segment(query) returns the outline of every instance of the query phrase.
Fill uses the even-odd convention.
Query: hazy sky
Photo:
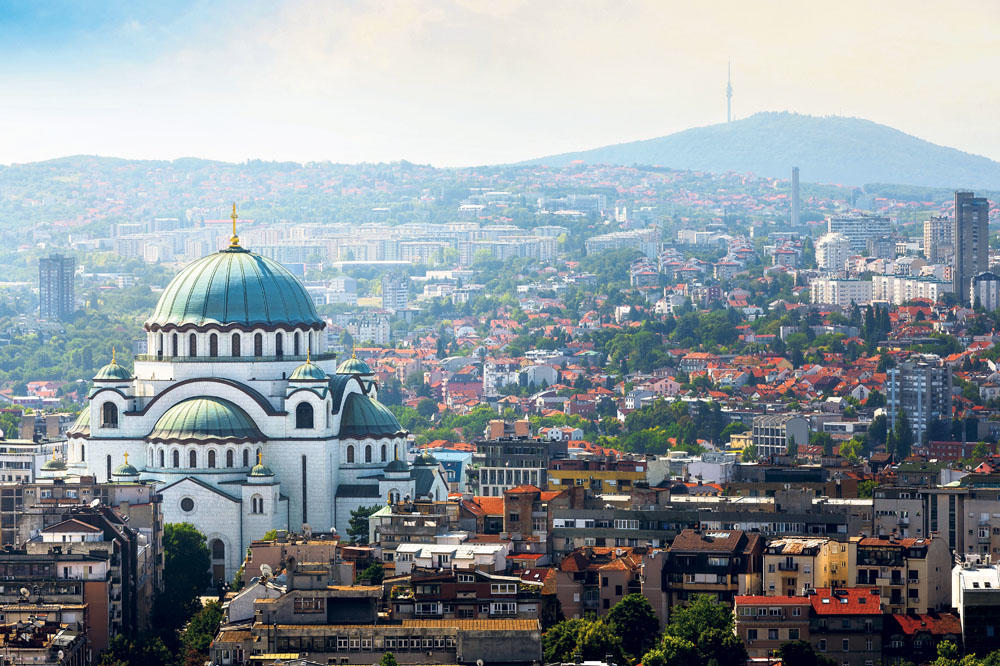
[[[738,118],[764,109],[859,116],[890,125],[928,140],[1000,159],[1000,0],[902,1],[586,0],[406,0],[375,2],[329,0],[227,1],[0,0],[0,164],[82,153],[155,158],[194,156],[236,161],[252,158],[350,162],[404,160],[445,166],[503,162],[659,135],[725,120],[725,63],[733,59],[734,113]]]

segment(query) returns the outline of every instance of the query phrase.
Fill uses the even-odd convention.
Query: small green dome
[[[340,436],[360,439],[367,437],[392,437],[403,435],[404,431],[391,411],[379,402],[361,393],[350,393],[345,400],[340,429]]]
[[[131,373],[125,368],[119,364],[114,359],[112,362],[102,367],[93,378],[96,381],[131,381]]]
[[[80,413],[72,426],[67,431],[67,435],[74,436],[74,435],[85,436],[89,436],[90,432],[90,407],[88,403]]]
[[[289,381],[327,381],[327,374],[318,366],[309,361],[295,368],[289,377]]]
[[[180,271],[165,288],[152,315],[144,324],[148,330],[168,329],[187,325],[202,326],[206,325],[251,327],[256,326],[306,326],[320,329],[325,323],[319,318],[312,300],[299,280],[279,263],[235,246],[196,260]]]
[[[150,441],[194,441],[199,443],[209,441],[264,441],[264,436],[246,412],[236,404],[221,398],[195,397],[180,402],[168,409],[157,421],[152,431],[146,438]]]
[[[67,466],[65,462],[62,458],[56,458],[53,453],[53,456],[44,462],[41,468],[44,471],[62,471],[67,469]]]
[[[253,477],[271,477],[275,475],[272,470],[261,462],[259,462],[251,469],[250,476]]]
[[[370,375],[374,374],[368,364],[363,360],[353,355],[344,361],[337,367],[337,374],[345,374],[349,375],[353,374],[366,375]]]
[[[387,464],[383,471],[390,473],[404,473],[410,471],[410,466],[405,460],[396,459]]]
[[[419,466],[436,466],[439,464],[436,458],[428,451],[424,451],[415,458],[414,465]]]
[[[139,477],[139,471],[132,464],[128,463],[126,458],[125,462],[114,469],[112,475],[116,477]]]

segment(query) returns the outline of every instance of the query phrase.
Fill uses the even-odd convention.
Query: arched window
[[[102,419],[101,426],[104,428],[118,428],[118,408],[113,402],[105,402],[102,406]]]
[[[279,331],[275,336],[275,356],[279,358],[283,357],[283,334]]]
[[[385,444],[384,443],[381,447],[381,462],[386,462],[387,453],[387,449]]]
[[[164,334],[160,332],[157,336],[157,358],[162,359],[164,352]]]
[[[238,357],[241,355],[241,351],[240,346],[241,342],[240,333],[232,333],[231,343],[232,351],[231,355],[234,357]]]
[[[197,456],[196,451],[193,450],[189,452],[189,468],[197,468]]]
[[[216,452],[213,450],[209,450],[208,455],[208,468],[216,468]]]
[[[174,333],[172,336],[172,356],[177,357],[179,352],[178,347],[179,342],[178,341],[178,334]]]
[[[263,356],[263,337],[261,333],[256,333],[254,339],[254,355],[258,357]]]
[[[355,456],[354,445],[348,445],[346,455],[346,463],[353,463]]]
[[[80,456],[81,462],[85,461],[86,460],[85,451],[85,445],[81,444],[80,447]]]
[[[259,514],[263,513],[263,499],[261,495],[255,495],[251,497],[251,513],[255,514]]]
[[[172,453],[172,464],[173,468],[180,468],[179,459],[179,453],[176,449]]]
[[[158,459],[159,467],[162,468],[165,466],[165,455],[163,450],[161,449],[159,452]]]
[[[107,480],[110,481],[111,479],[111,456],[107,454],[106,459],[106,470]]]
[[[215,539],[210,543],[211,549],[211,555],[213,560],[221,560],[225,559],[225,547],[223,542],[219,539]]]
[[[294,347],[293,354],[297,356],[300,354],[300,332],[295,332],[293,340],[293,345]]]
[[[234,467],[234,453],[232,449],[226,451],[226,468],[230,468]]]
[[[296,408],[296,429],[312,429],[314,426],[314,414],[312,405],[303,401]]]
[[[151,467],[154,463],[153,447],[149,445],[147,452],[147,465]]]
[[[193,357],[197,357],[197,336],[195,333],[191,333],[189,337],[189,356]]]
[[[365,445],[365,462],[368,463],[372,462],[372,447],[369,445]]]
[[[249,449],[243,449],[242,456],[242,466],[245,468],[250,466],[249,461]]]
[[[209,339],[209,356],[214,357],[218,356],[218,337],[216,333],[211,333]]]

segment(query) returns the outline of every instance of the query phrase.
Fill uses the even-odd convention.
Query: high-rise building
[[[993,311],[1000,307],[1000,276],[988,270],[973,277],[971,282],[970,297],[970,304],[983,307],[986,311]]]
[[[65,319],[75,310],[74,278],[75,274],[75,258],[54,254],[46,258],[41,258],[39,264],[39,280],[40,318],[49,321]]]
[[[924,222],[923,233],[923,251],[926,259],[932,263],[945,263],[950,261],[954,253],[953,224],[947,217],[939,216],[930,218]]]
[[[800,199],[799,176],[799,167],[792,167],[791,183],[792,189],[791,212],[791,224],[793,228],[797,227],[800,221]]]
[[[851,252],[851,242],[845,235],[838,233],[828,233],[823,235],[815,242],[815,253],[817,264],[820,270],[836,273],[843,272]]]
[[[381,280],[382,298],[382,305],[384,309],[395,311],[407,308],[409,301],[409,287],[410,279],[408,275],[392,272],[383,275]]]
[[[920,443],[928,427],[934,420],[948,420],[952,418],[952,369],[937,356],[928,355],[903,362],[888,370],[887,393],[887,404],[886,409],[890,427],[895,427],[897,415],[901,409],[906,414],[913,432],[915,442]]]
[[[954,291],[963,304],[970,304],[970,291],[972,278],[977,274],[988,271],[988,244],[989,240],[988,223],[989,203],[985,197],[975,197],[972,192],[958,191],[955,194],[955,215],[952,235],[955,249],[953,276]]]
[[[871,238],[875,238],[890,234],[891,230],[889,217],[867,214],[851,214],[831,217],[827,219],[827,232],[832,233],[841,233],[849,239],[853,253],[860,253],[866,250],[867,240]]]

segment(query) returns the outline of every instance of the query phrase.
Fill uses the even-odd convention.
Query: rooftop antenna
[[[726,88],[727,110],[727,123],[730,123],[732,119],[731,110],[731,104],[733,89],[731,79],[731,59],[727,65],[727,84]]]

